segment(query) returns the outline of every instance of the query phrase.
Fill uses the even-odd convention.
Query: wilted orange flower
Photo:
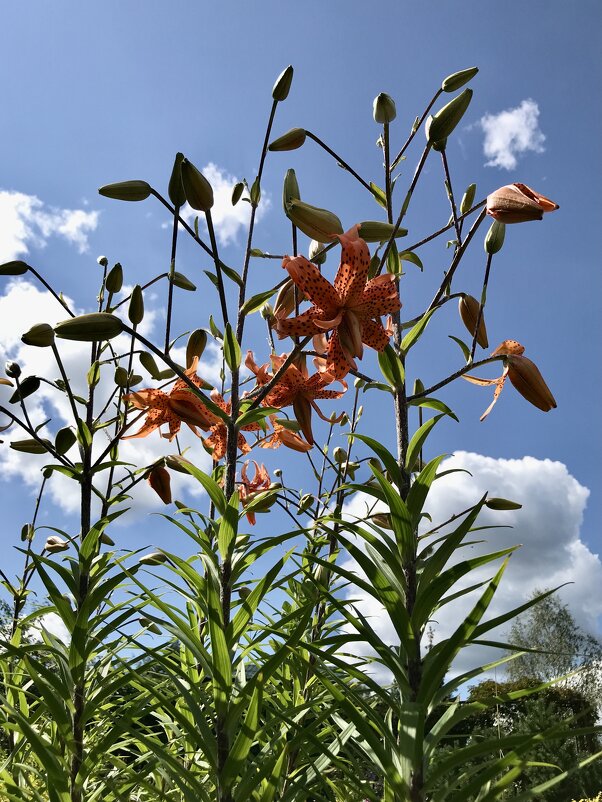
[[[260,465],[254,460],[252,461],[255,469],[254,477],[249,480],[247,469],[251,461],[246,460],[241,470],[241,482],[239,485],[239,495],[242,506],[245,507],[253,497],[262,492],[269,490],[271,485],[270,476],[264,464]],[[247,519],[252,526],[256,523],[255,513],[251,511],[247,513]]]
[[[524,398],[543,411],[548,411],[557,406],[556,402],[536,365],[529,359],[523,356],[524,346],[514,340],[506,340],[492,352],[492,356],[505,355],[503,374],[495,379],[483,379],[467,375],[462,377],[471,383],[481,386],[495,386],[494,396],[492,402],[480,418],[482,422],[488,415],[497,401],[507,378]]]
[[[164,466],[159,465],[155,465],[150,472],[147,478],[147,480],[150,486],[157,494],[165,504],[170,504],[172,500],[170,478],[170,474]]]
[[[178,433],[183,421],[198,437],[197,426],[205,430],[209,429],[215,416],[207,409],[200,399],[193,394],[183,380],[178,379],[169,394],[157,389],[150,388],[134,391],[125,395],[124,400],[132,404],[136,409],[147,410],[145,422],[139,431],[122,439],[131,439],[147,436],[156,429],[165,424],[169,426],[169,433],[163,436],[171,442]],[[195,357],[190,367],[185,372],[187,377],[199,388],[208,386],[203,380],[196,375],[199,357]]]
[[[487,213],[500,222],[510,224],[542,219],[544,213],[559,209],[559,205],[525,185],[521,183],[515,183],[501,187],[488,196],[486,204]]]
[[[362,358],[364,344],[379,351],[383,350],[389,341],[390,333],[383,327],[380,316],[398,311],[401,306],[394,275],[388,273],[367,281],[370,262],[370,253],[367,245],[359,236],[357,224],[345,234],[338,236],[342,249],[341,262],[333,284],[328,281],[315,266],[302,256],[293,258],[285,257],[283,263],[297,287],[308,297],[312,304],[309,310],[293,318],[278,318],[276,329],[281,338],[287,336],[306,336],[333,330],[328,344],[325,368],[336,380],[342,378],[356,365],[354,358]]]

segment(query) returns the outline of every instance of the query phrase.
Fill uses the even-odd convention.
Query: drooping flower
[[[246,460],[241,470],[241,482],[239,485],[239,496],[243,508],[260,493],[265,492],[271,488],[271,482],[269,474],[264,464],[259,465],[255,460],[252,461],[255,469],[254,476],[250,479],[247,472],[248,467],[251,461]],[[254,510],[247,513],[247,518],[250,524],[254,525],[256,521]]]
[[[312,444],[305,441],[297,434],[276,421],[275,417],[271,417],[273,432],[269,437],[261,442],[261,447],[264,448],[276,449],[282,445],[300,453],[309,452],[312,448]]]
[[[550,212],[560,208],[557,204],[524,184],[520,183],[513,184],[504,186],[496,190],[488,196],[486,204],[487,213],[500,222],[510,224],[542,219],[545,212]]]
[[[213,450],[213,460],[221,460],[226,454],[227,442],[227,434],[228,430],[225,422],[212,413],[210,413],[212,420],[209,427],[211,431],[211,435],[203,440],[204,445]],[[217,390],[213,390],[210,395],[212,401],[218,405],[226,414],[231,415],[231,401],[225,401],[223,397]],[[251,449],[244,436],[239,431],[237,442],[239,451],[244,454],[250,453]],[[245,431],[261,431],[261,426],[257,423],[250,423],[240,427]]]
[[[293,318],[277,317],[276,329],[280,337],[316,335],[323,332],[332,331],[327,347],[325,369],[335,379],[342,379],[351,369],[356,367],[355,357],[362,359],[364,343],[378,351],[383,351],[389,340],[390,333],[383,327],[380,316],[398,311],[401,306],[394,275],[388,273],[369,280],[370,253],[367,244],[359,237],[359,228],[357,224],[345,234],[338,236],[342,249],[341,262],[333,284],[328,281],[315,266],[302,256],[293,258],[285,257],[283,265],[299,289],[308,297],[312,304],[308,310]]]
[[[166,468],[161,465],[155,465],[150,472],[147,478],[147,480],[150,486],[165,504],[170,504],[172,500],[171,487],[171,480],[170,475]]]
[[[156,429],[165,424],[169,426],[169,433],[163,436],[171,442],[179,432],[183,421],[198,437],[197,426],[205,430],[209,429],[215,416],[210,412],[200,399],[191,392],[184,380],[178,379],[169,394],[157,389],[148,388],[130,392],[124,396],[124,400],[132,404],[135,408],[147,411],[145,422],[139,431],[134,434],[126,436],[122,439],[133,439],[147,436]],[[208,386],[203,380],[196,375],[198,364],[198,357],[194,358],[190,368],[186,369],[186,375],[194,385],[200,388]]]
[[[536,365],[529,359],[523,356],[524,348],[521,344],[514,340],[506,340],[492,352],[492,356],[505,355],[502,375],[494,379],[484,379],[464,374],[463,378],[472,383],[481,386],[495,386],[493,400],[480,418],[482,422],[489,414],[497,401],[508,377],[517,391],[532,404],[543,411],[548,411],[557,406],[556,402]]]

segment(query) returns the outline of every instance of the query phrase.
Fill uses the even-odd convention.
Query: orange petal
[[[341,262],[334,282],[334,286],[345,305],[350,306],[360,299],[364,291],[370,264],[370,253],[365,241],[359,237],[359,229],[357,225],[344,234],[338,237],[342,247]]]
[[[337,310],[341,305],[341,300],[333,285],[322,275],[318,269],[303,256],[298,256],[293,259],[284,259],[283,265],[297,286],[307,295],[311,302],[324,311]]]
[[[390,335],[385,329],[380,321],[367,319],[362,322],[362,339],[365,344],[379,352],[384,350],[389,341]]]
[[[401,308],[401,303],[395,281],[395,277],[391,274],[384,274],[371,280],[366,284],[364,293],[356,306],[357,312],[363,316],[370,318],[387,314],[391,314],[397,311]]]

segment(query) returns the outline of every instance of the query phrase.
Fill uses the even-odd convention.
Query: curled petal
[[[491,356],[510,355],[523,355],[525,348],[515,340],[504,340],[491,354]]]
[[[138,391],[134,391],[124,395],[123,399],[138,409],[145,409],[159,406],[164,407],[167,402],[167,396],[163,391],[156,389],[143,389]]]
[[[341,343],[338,329],[332,335],[330,339],[326,359],[326,369],[334,378],[339,379],[343,378],[352,369],[356,369],[356,364],[352,357],[349,357],[344,350]]]
[[[322,313],[316,306],[312,306],[310,309],[295,317],[289,318],[281,318],[277,320],[276,331],[281,339],[287,336],[295,336],[304,337],[316,334],[318,330],[315,321]]]
[[[307,296],[313,304],[323,311],[335,310],[341,306],[341,299],[332,284],[322,275],[318,269],[303,256],[298,256],[292,259],[287,257],[283,260],[283,266],[288,272],[294,282]]]
[[[391,314],[399,310],[402,306],[395,280],[395,276],[387,273],[370,280],[365,286],[365,289],[360,301],[357,305],[357,310],[359,314],[370,318],[387,314]]]
[[[378,320],[367,319],[362,322],[362,339],[365,344],[377,351],[383,351],[389,341],[391,335],[384,327],[382,323]]]
[[[341,263],[334,281],[334,287],[346,306],[351,306],[360,300],[364,291],[370,263],[370,253],[365,241],[359,237],[359,228],[357,224],[344,234],[338,237],[342,247]]]

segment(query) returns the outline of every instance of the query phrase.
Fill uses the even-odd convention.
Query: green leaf
[[[399,254],[399,259],[402,261],[407,261],[415,265],[422,271],[424,270],[423,264],[419,257],[413,252],[409,251],[404,251]]]
[[[223,273],[232,281],[240,287],[243,285],[242,279],[239,273],[234,269],[226,265],[220,261],[220,267]]]
[[[241,307],[241,314],[248,315],[260,309],[274,294],[278,290],[278,285],[269,290],[257,294],[248,299]]]
[[[470,349],[465,342],[459,338],[452,335],[448,335],[448,337],[458,344],[462,351],[466,363],[470,362],[471,357],[470,356]]]
[[[170,456],[170,460],[174,460],[178,462],[181,467],[195,478],[204,488],[220,514],[224,515],[227,507],[225,495],[215,480],[209,476],[183,457],[179,455]]]
[[[212,314],[209,317],[209,326],[211,333],[215,338],[219,340],[223,340],[223,334],[219,328],[218,329]]]
[[[409,350],[415,344],[422,334],[435,310],[435,308],[425,313],[425,314],[402,339],[401,346],[401,350],[406,354]]]
[[[399,257],[397,246],[394,240],[391,244],[387,257],[387,272],[396,276],[399,276],[403,274]]]
[[[222,516],[219,527],[218,534],[218,546],[220,554],[223,560],[229,559],[236,538],[238,527],[238,520],[239,496],[238,491],[234,491]]]
[[[231,656],[227,644],[221,607],[218,592],[213,580],[208,583],[208,609],[209,629],[211,644],[212,682],[214,702],[218,716],[225,716],[227,711],[231,693],[232,681],[232,669]]]
[[[379,366],[383,375],[390,385],[395,388],[402,387],[405,379],[405,372],[403,363],[391,345],[387,344],[383,351],[378,353],[378,358]]]
[[[396,459],[390,451],[378,441],[368,436],[355,433],[348,435],[351,438],[357,439],[366,444],[376,455],[380,459],[389,475],[399,486],[401,483],[401,474],[399,466]]]
[[[223,768],[221,778],[224,788],[231,788],[242,768],[248,756],[257,732],[260,720],[259,715],[263,690],[263,681],[258,681],[249,702],[244,719],[233,743]]]
[[[428,420],[415,432],[410,441],[406,457],[406,463],[405,467],[408,472],[412,472],[417,461],[421,450],[431,430],[444,415],[440,414]]]
[[[414,526],[417,527],[420,521],[423,507],[432,483],[435,479],[437,470],[445,455],[441,455],[431,460],[421,471],[419,475],[415,477],[410,488],[406,501],[407,507],[410,512]]]
[[[408,401],[408,405],[433,409],[449,416],[456,421],[459,420],[455,413],[443,402],[434,398],[425,397],[423,398],[413,399]]]
[[[241,414],[237,420],[236,424],[240,428],[253,423],[264,421],[266,417],[280,412],[280,408],[270,407],[265,407],[250,409],[244,412],[244,407],[241,407]]]
[[[370,188],[374,197],[376,201],[382,208],[387,209],[387,204],[386,195],[384,191],[374,183],[370,181]]]
[[[87,376],[87,380],[88,386],[92,388],[96,387],[100,380],[100,365],[99,361],[94,361],[88,371]]]
[[[231,371],[234,371],[238,369],[240,365],[242,356],[240,346],[232,329],[230,323],[226,323],[225,329],[224,344],[223,350],[225,359]]]

